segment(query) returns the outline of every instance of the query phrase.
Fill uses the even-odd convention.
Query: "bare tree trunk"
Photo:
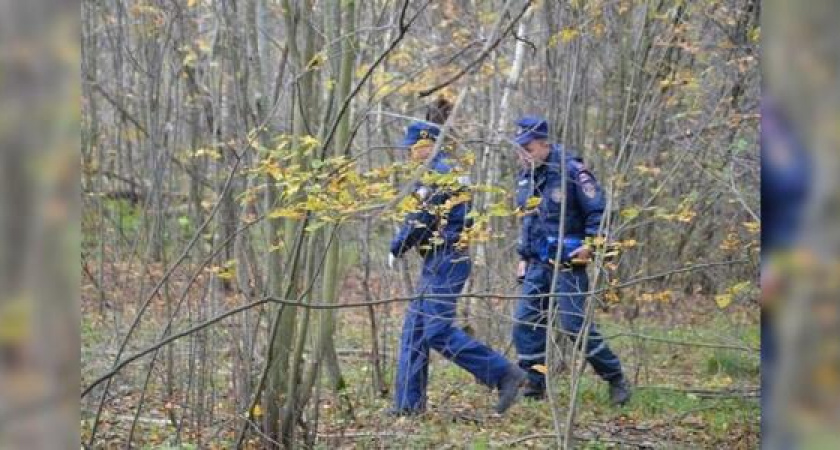
[[[275,441],[280,441],[281,395],[289,384],[290,358],[296,330],[297,309],[293,307],[279,308],[276,319],[278,323],[278,332],[272,345],[273,353],[267,360],[272,362],[267,388],[264,398],[266,402],[265,413],[266,434]],[[289,0],[284,0],[284,16],[286,24],[287,40],[293,60],[301,72],[307,71],[307,64],[311,61],[314,54],[314,31],[309,23],[313,5],[307,0],[302,8],[294,7]],[[293,149],[297,146],[299,137],[313,134],[312,122],[317,105],[313,95],[313,87],[314,74],[310,71],[301,74],[294,88],[297,95],[292,95],[293,125]],[[287,246],[292,242],[299,226],[304,226],[294,219],[286,219],[283,230],[284,240]],[[296,42],[299,25],[303,25],[303,48],[301,52]],[[300,151],[296,158],[296,162],[302,165],[308,164]],[[290,277],[287,281],[289,287],[295,287],[299,281]],[[279,270],[272,275],[278,277],[277,282],[282,283]],[[280,292],[279,285],[273,285],[272,290]],[[294,402],[293,398],[286,397],[285,402]],[[308,259],[308,255],[304,255],[304,259]]]

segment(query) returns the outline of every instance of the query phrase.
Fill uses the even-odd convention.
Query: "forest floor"
[[[621,359],[634,387],[633,399],[623,407],[610,406],[606,387],[587,367],[579,390],[575,434],[580,448],[754,448],[758,447],[760,411],[757,390],[759,383],[759,332],[757,308],[747,303],[735,303],[722,312],[710,297],[688,296],[662,304],[644,303],[632,322],[627,319],[628,306],[619,305],[597,314],[602,330]],[[382,415],[391,399],[374,388],[368,315],[365,309],[341,310],[335,336],[340,365],[346,384],[342,397],[330,390],[326,378],[315,394],[319,397],[317,419],[312,408],[307,415],[315,448],[556,448],[554,421],[550,402],[520,401],[503,417],[491,413],[497,394],[476,383],[471,375],[435,354],[430,367],[428,411],[420,417],[389,418]],[[230,366],[234,363],[223,329],[210,354],[219,371],[205,387],[213,417],[200,436],[188,426],[177,430],[178,418],[191,415],[189,394],[165,392],[163,366],[156,367],[133,440],[141,448],[230,448],[242,414],[229,399],[235,396]],[[112,365],[120,339],[137,309],[109,306],[104,315],[99,315],[99,301],[93,287],[83,288],[82,347],[82,385],[86,385]],[[148,357],[130,366],[114,383],[97,436],[97,447],[123,447],[148,367]],[[391,390],[402,305],[394,305],[377,312],[384,348],[380,348],[387,389]],[[153,304],[138,334],[139,349],[153,342],[165,325],[166,310],[160,301]],[[567,369],[556,379],[556,411],[562,425],[569,403],[569,373]],[[97,402],[85,399],[82,404],[82,437],[86,441]],[[494,336],[490,344],[514,357],[506,336]],[[697,342],[749,347],[745,350],[684,345]],[[178,352],[192,352],[191,344],[179,343]],[[240,301],[233,295],[225,303],[235,304]],[[489,335],[479,322],[479,334]]]

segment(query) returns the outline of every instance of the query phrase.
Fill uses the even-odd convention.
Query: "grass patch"
[[[739,352],[728,350],[715,350],[711,356],[706,361],[706,372],[710,375],[717,375],[724,374],[734,378],[747,378],[759,376],[759,361],[755,358],[748,358],[743,352]]]

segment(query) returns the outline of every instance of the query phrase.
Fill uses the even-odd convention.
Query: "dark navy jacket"
[[[552,144],[552,148],[544,164],[532,170],[528,168],[521,171],[517,178],[516,203],[524,213],[517,251],[523,260],[544,260],[547,253],[552,259],[554,254],[550,248],[559,232],[562,202],[566,201],[564,232],[564,239],[575,238],[579,240],[598,235],[600,225],[605,206],[605,198],[603,190],[594,177],[585,167],[581,159],[568,150],[563,153],[561,145]],[[530,208],[527,200],[532,197],[539,197],[539,204]],[[564,153],[566,161],[565,187],[563,186],[562,159]]]
[[[390,247],[391,253],[398,257],[412,248],[428,245],[436,231],[443,242],[437,245],[450,246],[459,241],[461,232],[468,224],[467,216],[471,206],[469,202],[463,202],[453,206],[441,216],[435,213],[434,209],[446,203],[456,192],[451,189],[443,189],[436,186],[427,186],[417,181],[414,193],[422,203],[419,210],[408,214],[399,231],[392,241]],[[453,171],[449,155],[442,151],[433,160],[430,167],[432,171],[442,174],[447,174]],[[426,253],[423,249],[419,249],[422,255]]]

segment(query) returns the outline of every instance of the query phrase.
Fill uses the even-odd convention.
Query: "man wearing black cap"
[[[528,371],[528,383],[523,393],[527,397],[542,399],[545,394],[545,377],[538,368],[545,363],[549,297],[543,297],[551,292],[559,294],[555,299],[561,331],[575,342],[581,338],[589,286],[586,265],[591,259],[595,239],[599,234],[605,203],[603,190],[579,158],[558,144],[548,143],[548,123],[540,117],[527,116],[520,119],[514,140],[521,149],[520,158],[523,168],[517,179],[517,203],[523,214],[521,230],[517,248],[520,259],[517,274],[523,285],[522,296],[516,308],[513,335],[520,367]],[[584,347],[587,359],[599,376],[609,383],[611,403],[618,405],[626,403],[630,397],[630,391],[619,361],[593,323],[590,327]],[[559,273],[551,289],[556,266]]]

